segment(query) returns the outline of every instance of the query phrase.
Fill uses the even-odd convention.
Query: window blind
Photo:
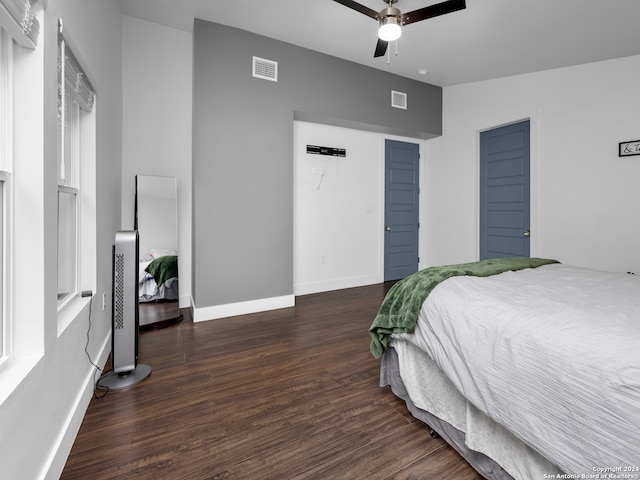
[[[64,75],[67,91],[80,106],[84,110],[90,112],[93,108],[95,96],[93,88],[90,82],[73,53],[63,41],[64,49]]]
[[[95,92],[92,85],[73,52],[69,47],[62,34],[62,23],[60,20],[59,24],[60,60],[58,65],[60,76],[59,75],[60,82],[59,87],[60,91],[69,94],[79,105],[84,110],[90,112],[93,108],[95,100]]]
[[[40,28],[39,23],[32,11],[32,5],[36,3],[36,0],[0,0],[0,24],[12,37],[18,44],[24,47],[35,48],[36,46]]]
[[[74,179],[67,179],[67,160],[74,162],[73,156],[77,141],[68,136],[78,132],[74,129],[79,128],[79,120],[71,117],[74,108],[83,110],[91,113],[95,102],[95,91],[76,57],[68,46],[63,34],[63,22],[59,18],[58,27],[59,51],[58,74],[58,117],[60,129],[59,174],[59,180],[64,184]]]

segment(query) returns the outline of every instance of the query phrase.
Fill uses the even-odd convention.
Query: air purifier
[[[112,250],[112,336],[111,340],[112,350],[111,356],[112,370],[100,378],[96,387],[103,390],[120,390],[133,386],[146,378],[151,372],[151,367],[143,364],[138,364],[138,340],[139,318],[138,283],[139,247],[139,236],[137,230],[117,232]]]

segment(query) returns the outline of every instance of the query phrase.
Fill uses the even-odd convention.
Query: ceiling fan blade
[[[345,6],[377,20],[379,12],[369,8],[356,2],[352,0],[333,0],[336,2]]]
[[[380,57],[385,55],[388,47],[389,42],[378,38],[378,39],[374,55],[374,58]]]
[[[461,10],[466,8],[465,0],[446,0],[446,1],[415,10],[403,15],[403,24],[405,25],[446,14]]]

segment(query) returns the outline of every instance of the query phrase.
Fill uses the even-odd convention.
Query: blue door
[[[480,259],[507,257],[530,257],[530,121],[521,122],[480,133]]]
[[[384,281],[397,280],[416,272],[418,268],[419,189],[419,145],[391,140],[385,140],[385,224],[384,247]]]

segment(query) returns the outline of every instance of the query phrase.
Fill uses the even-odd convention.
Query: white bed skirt
[[[444,438],[480,473],[487,479],[496,480],[538,480],[542,478],[557,478],[562,472],[547,460],[502,427],[493,421],[467,401],[429,356],[414,345],[401,338],[393,338],[390,349],[385,353],[381,367],[380,386],[391,386],[396,395],[404,399],[413,415],[422,420]]]

